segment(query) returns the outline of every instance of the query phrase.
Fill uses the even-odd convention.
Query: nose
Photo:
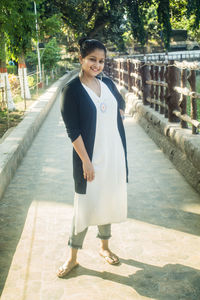
[[[95,62],[95,66],[98,70],[100,68],[100,64],[97,60],[97,62]]]

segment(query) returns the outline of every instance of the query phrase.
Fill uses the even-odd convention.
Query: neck
[[[81,80],[87,82],[85,83],[90,83],[94,82],[94,81],[96,77],[94,76],[89,76],[81,72],[80,71],[79,76]]]

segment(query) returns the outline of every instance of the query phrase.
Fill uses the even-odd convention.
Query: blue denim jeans
[[[84,239],[86,235],[88,228],[88,227],[81,232],[75,235],[75,230],[74,221],[74,217],[72,221],[71,231],[68,242],[68,246],[72,248],[81,249],[82,249]],[[107,224],[103,225],[97,225],[98,229],[98,232],[96,237],[101,239],[104,240],[109,239],[111,236],[111,224]]]

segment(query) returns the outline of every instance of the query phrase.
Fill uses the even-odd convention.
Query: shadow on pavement
[[[190,267],[179,264],[168,264],[162,267],[155,266],[135,261],[131,259],[126,259],[120,258],[121,263],[127,264],[134,267],[142,269],[126,276],[124,276],[112,273],[106,271],[100,272],[80,266],[76,269],[74,269],[71,273],[61,280],[80,276],[84,275],[93,276],[99,277],[103,279],[112,281],[121,284],[126,285],[131,287],[135,290],[142,296],[148,297],[152,299],[163,300],[196,300],[200,299],[200,271]]]
[[[128,210],[128,218],[130,218],[148,223],[164,227],[199,236],[200,234],[200,215],[198,214],[182,211],[184,210],[167,207],[167,197],[163,206],[155,202],[159,202],[157,201],[148,203],[148,199],[140,201],[142,199],[137,199],[137,193],[134,199],[134,206],[130,197],[129,202],[131,204]]]

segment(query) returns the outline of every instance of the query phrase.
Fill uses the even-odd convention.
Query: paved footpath
[[[112,250],[118,254],[121,260],[121,266],[110,266],[98,255],[99,241],[96,237],[96,226],[90,226],[84,244],[84,249],[80,251],[78,258],[81,265],[64,279],[57,278],[55,273],[60,264],[64,262],[68,252],[67,241],[70,229],[73,210],[73,188],[71,155],[72,147],[66,133],[60,114],[58,99],[17,171],[3,198],[0,202],[0,286],[2,293],[1,300],[129,300],[148,299],[171,300],[200,300],[200,195],[194,191],[137,123],[128,116],[125,122],[128,145],[129,170],[130,174],[128,188],[128,218],[126,222],[118,224],[113,224],[112,237],[110,243]]]

